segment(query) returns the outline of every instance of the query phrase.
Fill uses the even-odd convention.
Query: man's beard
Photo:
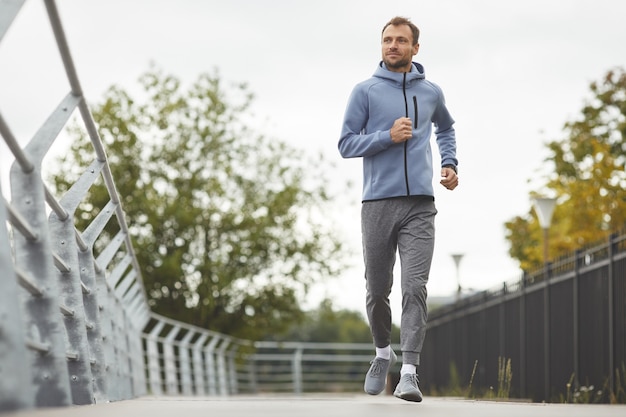
[[[398,69],[404,68],[405,67],[411,63],[411,59],[404,59],[397,61],[394,63],[391,62],[385,58],[383,58],[383,62],[384,62],[387,68]]]

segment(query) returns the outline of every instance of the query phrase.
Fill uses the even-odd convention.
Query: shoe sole
[[[406,401],[417,402],[421,402],[422,400],[422,396],[416,393],[394,393],[394,396],[398,398],[402,399]]]

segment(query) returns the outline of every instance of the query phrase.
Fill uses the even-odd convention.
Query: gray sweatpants
[[[422,197],[408,197],[366,202],[362,204],[361,216],[362,238],[366,284],[366,308],[375,347],[384,347],[390,345],[392,320],[389,298],[393,282],[393,271],[397,252],[399,253],[401,268],[402,309],[400,334],[403,363],[419,365],[419,358],[426,332],[427,308],[426,300],[427,296],[426,284],[428,280],[434,248],[434,219],[437,212],[433,199]]]

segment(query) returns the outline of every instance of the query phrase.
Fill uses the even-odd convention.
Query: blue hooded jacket
[[[406,196],[434,196],[432,156],[430,141],[433,125],[441,159],[441,166],[452,165],[457,167],[454,121],[446,108],[443,93],[439,86],[425,79],[423,65],[414,62],[410,72],[400,73],[387,70],[382,61],[372,77],[356,85],[353,90],[347,105],[338,147],[343,158],[363,157],[363,201],[367,201]],[[409,117],[413,123],[413,134],[411,139],[403,143],[394,143],[391,139],[390,130],[395,120],[401,117]]]

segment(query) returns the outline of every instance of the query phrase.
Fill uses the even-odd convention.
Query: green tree
[[[545,187],[549,193],[555,194],[558,198],[550,231],[549,248],[551,257],[606,239],[608,234],[624,227],[626,220],[626,73],[622,67],[607,71],[603,79],[590,83],[591,98],[584,104],[579,118],[564,125],[565,139],[548,142],[549,156],[545,162],[554,166],[546,180]],[[543,261],[542,248],[542,234],[535,212],[531,209],[526,215],[516,217],[505,224],[511,256],[519,261],[523,270],[531,270],[539,267]]]
[[[321,155],[309,155],[280,141],[255,133],[250,126],[255,120],[250,107],[253,97],[245,83],[225,89],[217,71],[201,75],[185,90],[180,80],[153,67],[138,79],[140,88],[133,99],[129,92],[113,85],[106,93],[103,102],[92,109],[111,167],[127,218],[150,303],[155,312],[196,325],[240,337],[255,339],[284,331],[303,316],[299,301],[312,283],[338,274],[342,266],[343,247],[333,232],[332,217],[327,214],[331,198],[327,191],[329,164]],[[93,152],[80,127],[75,123],[69,131],[73,139],[71,150],[61,158],[59,172],[51,179],[61,193],[79,176],[79,168],[90,165]],[[90,190],[89,205],[83,204],[77,214],[79,230],[107,203],[108,197],[103,185]]]
[[[322,301],[317,309],[306,313],[304,319],[297,326],[293,326],[287,333],[277,338],[272,336],[271,340],[297,341],[303,342],[352,343],[372,343],[372,337],[368,322],[359,312],[345,309],[335,309],[331,300],[327,299]],[[398,327],[394,324],[392,327],[392,341],[399,342],[400,332]]]
[[[331,300],[325,299],[317,309],[307,313],[302,323],[292,327],[289,332],[279,339],[284,340],[310,342],[358,343],[365,342],[371,343],[372,339],[368,324],[364,319],[361,314],[355,311],[343,310],[334,310]]]

